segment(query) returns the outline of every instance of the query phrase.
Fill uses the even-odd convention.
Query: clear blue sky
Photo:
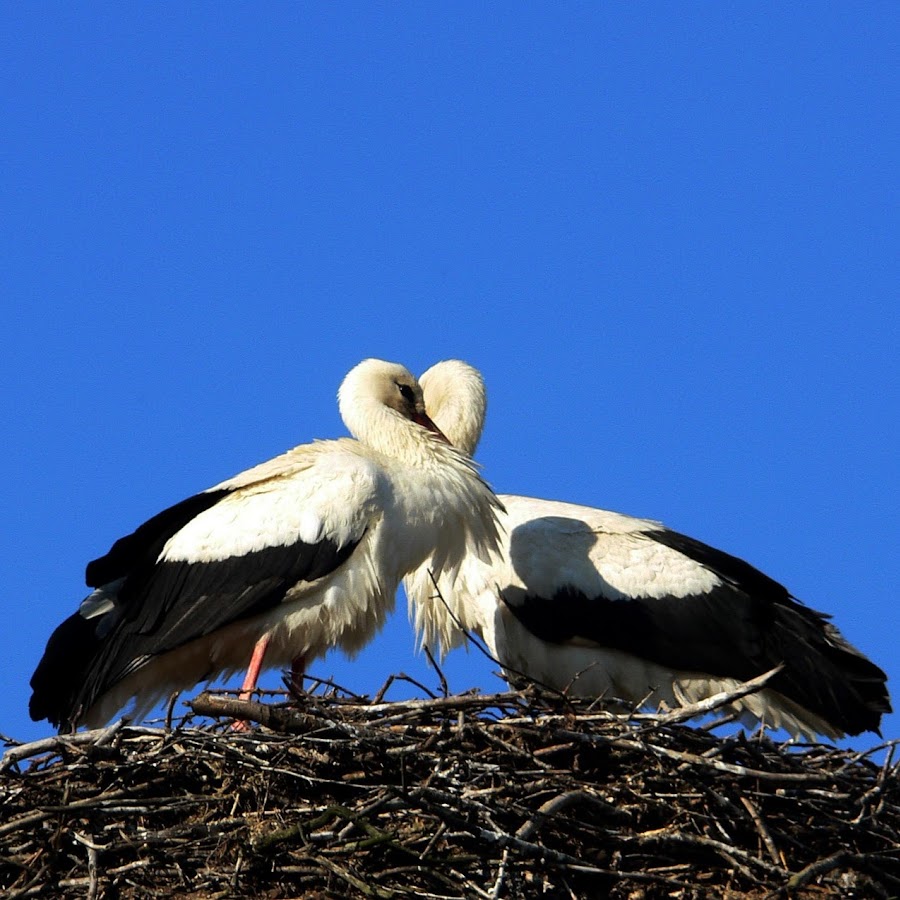
[[[84,596],[83,565],[159,509],[300,442],[343,434],[334,395],[346,370],[366,356],[398,360],[419,373],[440,358],[462,357],[485,371],[491,405],[480,459],[497,490],[576,501],[652,518],[747,559],[823,610],[900,685],[898,638],[898,149],[900,6],[874,2],[781,7],[708,3],[500,4],[6,4],[0,33],[2,382],[3,672],[0,731],[24,740],[50,733],[27,719],[28,680],[51,630]],[[353,663],[334,653],[313,668],[361,692],[373,692],[390,672],[409,671],[433,682],[414,646],[402,596],[387,629]],[[452,688],[495,687],[489,663],[459,651],[447,662]],[[884,721],[887,738],[900,734],[894,715]]]

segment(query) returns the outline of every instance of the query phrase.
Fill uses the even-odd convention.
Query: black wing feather
[[[589,596],[569,585],[562,585],[550,599],[512,586],[500,592],[508,607],[526,629],[542,640],[558,644],[578,638],[628,653],[672,669],[747,680],[783,663],[785,667],[768,685],[849,734],[878,729],[881,714],[891,711],[884,672],[842,637],[826,616],[798,602],[783,586],[744,561],[684,535],[666,530],[645,531],[644,535],[679,552],[716,574],[722,583],[707,592],[685,596],[614,598],[605,595]]]
[[[108,689],[153,658],[235,622],[255,616],[278,605],[290,589],[300,582],[313,582],[340,567],[354,551],[360,540],[341,545],[326,539],[311,545],[300,541],[210,562],[158,561],[165,543],[191,520],[230,494],[231,490],[221,489],[197,494],[157,514],[131,533],[115,542],[107,554],[87,565],[86,579],[89,586],[100,587],[122,579],[112,611],[88,620],[76,613],[55,629],[31,680],[33,693],[29,706],[31,717],[71,726]]]
[[[79,707],[87,710],[96,699],[116,683],[154,658],[214,632],[230,624],[251,618],[279,605],[289,590],[299,583],[309,583],[339,568],[353,552],[359,540],[340,546],[326,538],[315,545],[297,542],[208,563],[165,561],[155,565],[146,580],[127,580],[123,588],[125,617],[104,639],[100,653],[94,660],[79,696]]]
[[[210,508],[233,491],[229,489],[217,489],[196,494],[167,508],[146,521],[132,533],[117,540],[105,555],[88,563],[85,576],[86,584],[91,587],[100,587],[126,576],[149,559],[155,560],[168,540],[198,515]]]

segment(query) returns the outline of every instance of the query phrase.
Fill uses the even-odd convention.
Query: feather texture
[[[499,546],[496,518],[500,505],[468,456],[450,446],[426,416],[420,387],[412,375],[398,364],[368,359],[351,371],[338,393],[342,417],[356,438],[305,444],[237,475],[154,516],[87,566],[87,582],[96,589],[52,635],[32,679],[31,716],[66,728],[105,721],[132,697],[139,715],[170,691],[246,667],[256,645],[268,666],[284,666],[301,657],[308,661],[336,646],[353,653],[375,633],[392,606],[400,578],[431,555],[440,571],[456,569],[465,557],[485,558]]]
[[[436,596],[427,564],[404,580],[414,622],[422,640],[445,651],[464,642],[455,620],[482,638],[509,674],[522,673],[548,686],[582,695],[674,706],[695,702],[785,663],[764,690],[735,702],[746,721],[811,737],[818,733],[832,737],[878,729],[882,713],[891,711],[883,671],[847,642],[826,616],[799,603],[784,587],[744,561],[651,521],[575,504],[502,494],[504,542],[499,552],[488,559],[467,558],[455,579],[437,576],[441,600]],[[429,413],[451,441],[472,453],[481,433],[486,400],[479,373],[460,361],[445,361],[430,369],[421,379]]]

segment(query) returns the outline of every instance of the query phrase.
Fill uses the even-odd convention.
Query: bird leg
[[[249,699],[250,694],[256,689],[263,662],[271,637],[267,634],[261,637],[255,645],[244,681],[242,687],[240,697],[242,699]]]
[[[303,679],[305,671],[305,655],[301,655],[294,658],[291,665],[290,676],[288,684],[289,692],[294,695],[302,693],[303,689]]]
[[[248,700],[256,687],[266,652],[270,642],[270,635],[265,634],[256,642],[239,696],[241,700]],[[235,720],[231,725],[233,731],[249,731],[249,724],[243,720]]]

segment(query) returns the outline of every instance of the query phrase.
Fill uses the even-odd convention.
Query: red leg
[[[249,699],[257,684],[267,649],[270,642],[270,635],[263,635],[255,645],[240,694],[240,699],[245,700]],[[235,720],[232,724],[232,730],[241,732],[249,730],[248,722],[241,720]]]
[[[240,697],[242,699],[249,699],[250,694],[256,689],[263,662],[270,640],[270,635],[264,635],[257,642],[254,648],[244,681],[242,687]]]
[[[291,665],[290,684],[290,688],[292,692],[297,693],[302,692],[303,688],[303,679],[305,671],[305,657],[301,655],[294,658]]]

